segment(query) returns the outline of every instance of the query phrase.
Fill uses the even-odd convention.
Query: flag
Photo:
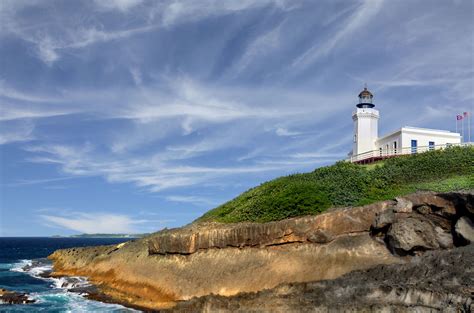
[[[461,115],[457,115],[457,119],[458,121],[463,119],[463,116]]]

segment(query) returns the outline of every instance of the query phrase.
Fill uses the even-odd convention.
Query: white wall
[[[389,153],[389,154],[393,154],[398,152],[401,151],[402,144],[401,131],[397,131],[385,137],[383,137],[377,140],[376,144],[376,148],[378,149],[382,148],[384,154]],[[396,149],[395,151],[395,146],[394,142],[396,142]],[[387,146],[388,144],[388,148],[387,150]]]
[[[418,152],[428,151],[429,143],[433,141],[436,149],[444,148],[444,145],[449,144],[457,144],[461,143],[461,138],[460,134],[446,131],[409,127],[405,127],[393,133],[378,139],[376,143],[376,150],[380,150],[382,147],[381,155],[387,155],[411,153],[411,140],[417,140]],[[394,149],[394,142],[397,142],[397,150]]]
[[[402,146],[405,148],[411,147],[411,140],[417,140],[417,147],[425,147],[429,146],[429,142],[433,141],[436,145],[457,144],[461,143],[461,138],[460,134],[445,131],[428,130],[412,128],[402,128]]]

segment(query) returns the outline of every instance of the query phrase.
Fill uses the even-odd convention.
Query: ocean
[[[0,288],[26,293],[37,302],[31,304],[13,305],[0,304],[0,312],[138,312],[138,311],[114,304],[108,304],[86,299],[83,295],[68,291],[68,288],[85,286],[89,283],[85,278],[79,277],[63,279],[43,278],[41,274],[51,270],[52,266],[50,261],[45,258],[57,249],[74,247],[117,244],[131,239],[112,238],[11,238],[0,238]]]

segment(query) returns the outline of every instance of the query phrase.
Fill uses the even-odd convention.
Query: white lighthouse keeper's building
[[[461,135],[450,131],[429,129],[412,127],[403,127],[382,137],[378,137],[378,123],[380,115],[373,102],[373,95],[366,87],[359,93],[359,103],[355,106],[357,107],[352,116],[354,123],[353,149],[349,155],[352,162],[372,161],[387,157],[403,154],[409,154],[438,149],[451,145],[461,144]]]

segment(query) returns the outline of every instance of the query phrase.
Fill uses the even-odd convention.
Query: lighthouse
[[[358,94],[359,101],[356,105],[356,110],[353,112],[352,117],[354,124],[354,133],[352,150],[349,154],[351,162],[366,163],[374,162],[386,158],[401,155],[412,154],[439,149],[443,149],[453,145],[461,145],[461,134],[444,130],[423,128],[406,126],[380,137],[378,135],[378,123],[380,115],[373,102],[374,95],[366,87]]]
[[[353,148],[352,155],[359,155],[366,152],[376,150],[376,142],[378,138],[378,129],[379,111],[375,107],[373,100],[373,94],[365,87],[359,94],[359,102],[356,106],[356,109],[353,113],[352,118],[354,122],[354,129]]]

